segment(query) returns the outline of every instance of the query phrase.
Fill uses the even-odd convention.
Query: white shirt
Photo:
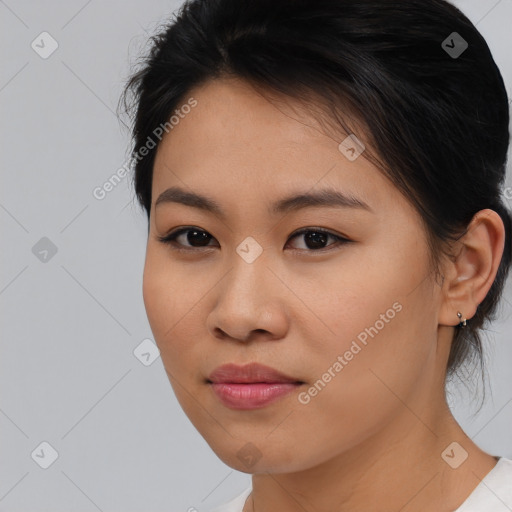
[[[452,512],[512,512],[512,460],[501,457],[494,468],[488,473],[463,503],[462,505]],[[252,490],[251,485],[231,501],[212,510],[211,512],[242,512],[245,503]]]

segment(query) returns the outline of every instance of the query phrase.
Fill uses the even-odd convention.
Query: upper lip
[[[230,363],[218,367],[208,377],[208,382],[219,383],[263,383],[302,382],[297,379],[286,375],[270,367],[256,363],[252,363],[242,366]]]

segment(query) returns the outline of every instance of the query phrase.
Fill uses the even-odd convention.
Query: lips
[[[251,363],[244,366],[240,366],[233,364],[228,364],[220,366],[211,373],[208,380],[213,383],[233,383],[237,384],[260,383],[304,383],[298,379],[286,375],[270,367],[255,363]]]
[[[243,366],[232,364],[222,365],[211,373],[207,381],[216,396],[224,406],[233,409],[251,410],[264,407],[290,394],[305,383],[269,367],[254,363]]]

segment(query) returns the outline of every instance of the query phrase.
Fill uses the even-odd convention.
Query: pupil
[[[306,237],[307,243],[312,242],[313,244],[313,248],[317,247],[319,243],[321,245],[326,243],[327,235],[327,234],[320,232],[311,232],[307,234],[306,233]]]
[[[198,237],[195,242],[199,242],[199,245],[201,245],[201,242],[204,242],[204,245],[208,245],[209,239],[212,237],[205,232],[196,230],[189,230],[187,237],[187,241],[192,245],[194,245],[194,237]]]

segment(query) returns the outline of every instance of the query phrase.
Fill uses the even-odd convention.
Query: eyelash
[[[215,246],[191,247],[184,246],[176,242],[177,237],[189,231],[196,231],[204,233],[208,233],[207,231],[194,227],[186,227],[182,228],[179,228],[163,236],[157,236],[158,241],[169,246],[174,250],[182,252],[191,252],[203,249],[209,249]],[[332,250],[333,246],[343,245],[351,242],[351,240],[321,228],[305,228],[293,233],[290,237],[290,239],[309,233],[322,233],[336,239],[335,243],[330,245],[325,248],[315,249],[294,249],[298,251],[313,252],[326,252]]]

